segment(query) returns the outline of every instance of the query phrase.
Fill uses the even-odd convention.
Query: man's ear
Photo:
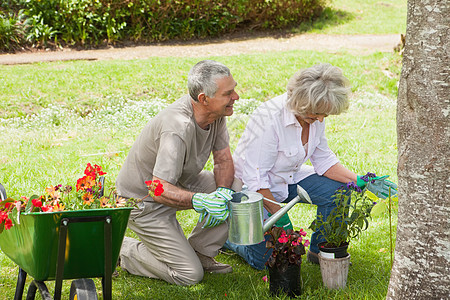
[[[199,103],[200,103],[204,105],[208,105],[207,96],[206,97],[205,93],[201,93],[198,95],[198,99]]]

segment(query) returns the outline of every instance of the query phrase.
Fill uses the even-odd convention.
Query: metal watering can
[[[228,219],[229,231],[228,240],[234,244],[245,245],[257,244],[264,241],[264,233],[268,230],[289,210],[297,203],[301,201],[305,202],[312,203],[308,194],[303,188],[297,185],[297,196],[279,210],[264,222],[263,221],[264,212],[263,207],[263,200],[265,200],[280,205],[280,203],[274,201],[263,197],[261,193],[246,191],[234,193],[232,198],[228,203],[230,214]]]

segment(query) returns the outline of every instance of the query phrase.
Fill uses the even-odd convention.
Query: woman
[[[259,192],[266,198],[285,203],[297,196],[296,188],[297,184],[307,191],[313,204],[317,205],[317,215],[321,214],[326,219],[335,206],[331,198],[335,191],[345,183],[355,181],[363,188],[365,182],[357,175],[343,166],[328,146],[325,134],[325,118],[329,115],[338,115],[349,108],[348,97],[350,93],[349,82],[340,69],[329,64],[319,64],[297,73],[289,81],[286,93],[263,103],[252,115],[233,155],[235,166],[235,176],[243,181],[249,190]],[[239,253],[251,266],[261,270],[270,255],[265,246],[265,242],[248,246],[237,245],[227,242],[224,247]],[[325,240],[315,231],[311,237],[311,245],[307,255],[307,260],[313,263],[318,263],[318,243]],[[382,191],[389,190],[389,184],[384,177],[375,177],[376,184],[372,185],[372,190],[380,195]],[[264,200],[264,207],[270,216],[279,210],[281,206]],[[286,213],[275,225],[287,228],[293,228]],[[304,165],[309,160],[312,166]],[[393,183],[390,187],[397,187]]]

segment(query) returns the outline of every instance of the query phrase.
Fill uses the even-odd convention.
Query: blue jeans
[[[336,207],[332,197],[337,189],[345,184],[333,180],[326,177],[313,174],[297,183],[299,185],[307,192],[310,197],[313,204],[317,206],[317,215],[322,215],[325,220],[331,212]],[[250,245],[239,245],[231,243],[227,241],[224,246],[224,248],[234,251],[243,258],[248,264],[254,268],[261,270],[265,268],[265,264],[272,253],[272,249],[267,249],[265,241],[258,244]],[[322,237],[319,232],[313,232],[311,236],[310,245],[310,252],[319,253],[318,244],[326,240]],[[288,185],[288,197],[283,202],[285,204],[297,196],[296,184]],[[265,236],[266,241],[269,236]]]

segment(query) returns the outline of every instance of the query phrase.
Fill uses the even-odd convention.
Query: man
[[[164,192],[160,196],[148,197],[131,213],[128,225],[141,240],[125,237],[120,254],[120,266],[132,274],[154,278],[158,278],[177,285],[192,285],[202,280],[204,271],[215,273],[227,273],[232,271],[231,266],[217,262],[214,258],[227,239],[228,229],[225,220],[228,216],[227,201],[231,199],[234,176],[234,167],[229,145],[229,139],[225,117],[233,115],[233,103],[240,98],[235,89],[237,84],[227,67],[216,61],[207,60],[197,63],[188,73],[188,84],[189,94],[182,97],[150,120],[136,140],[129,153],[117,178],[116,185],[119,195],[129,198],[144,198],[149,194],[145,181],[158,179],[163,185]],[[201,214],[197,225],[193,230],[190,236],[187,240],[176,218],[176,210],[193,209]],[[212,151],[214,162],[214,169],[213,173],[203,169]]]

